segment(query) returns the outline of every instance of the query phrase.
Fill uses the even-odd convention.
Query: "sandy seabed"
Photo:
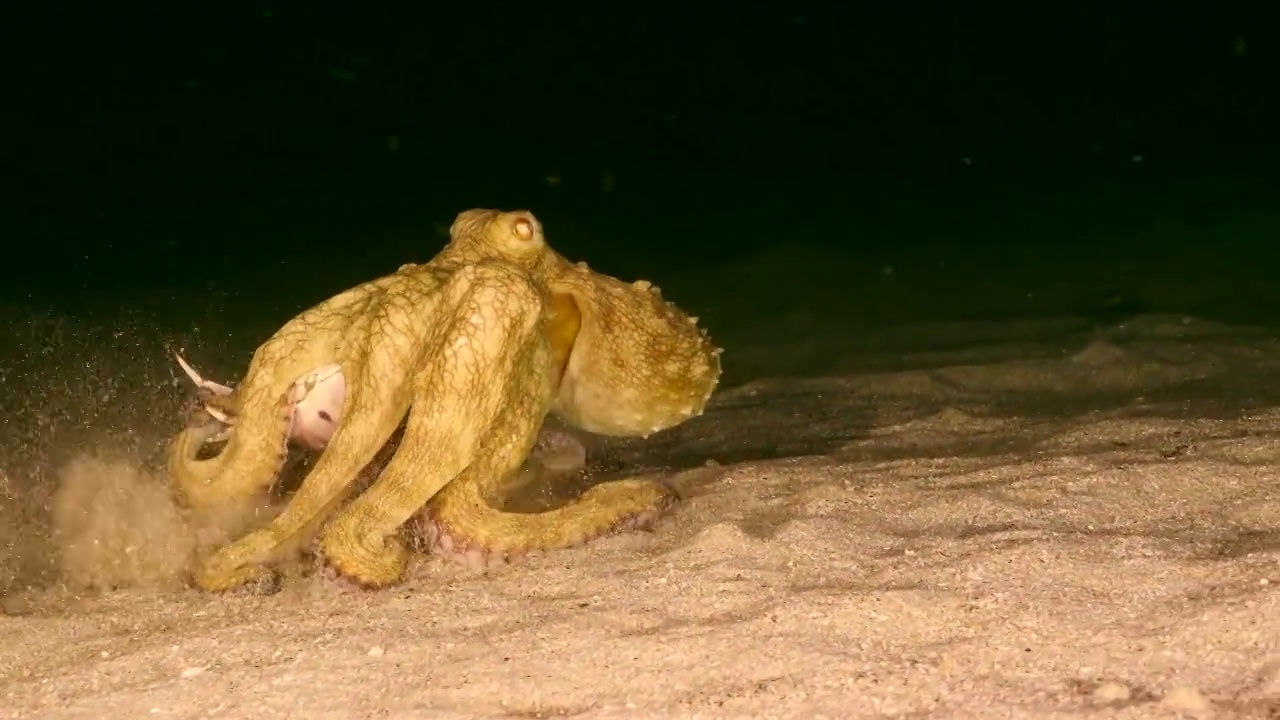
[[[0,498],[4,614],[0,614],[0,718],[836,718],[930,716],[954,718],[1280,717],[1280,342],[1266,329],[1229,327],[1185,317],[1145,316],[1103,325],[1078,320],[912,327],[859,333],[859,343],[826,378],[763,378],[724,387],[702,418],[643,441],[588,442],[599,476],[628,472],[668,474],[689,496],[651,531],[616,536],[481,575],[438,559],[421,557],[406,585],[375,592],[356,591],[318,575],[296,579],[271,596],[209,596],[172,584],[190,546],[162,483],[135,451],[115,453],[109,440],[58,462],[47,494],[10,468]],[[772,351],[740,348],[745,363]]]

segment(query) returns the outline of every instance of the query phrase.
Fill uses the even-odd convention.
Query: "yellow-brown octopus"
[[[179,493],[196,513],[246,504],[268,492],[282,466],[290,437],[323,452],[284,509],[270,523],[217,550],[199,563],[193,581],[206,590],[226,590],[271,577],[270,563],[285,549],[318,532],[317,548],[336,572],[370,588],[400,581],[410,552],[398,533],[415,518],[435,552],[482,553],[488,561],[567,546],[653,518],[675,498],[670,488],[654,480],[626,479],[598,484],[565,506],[536,514],[496,510],[492,500],[529,454],[549,413],[582,430],[612,436],[646,436],[699,415],[720,379],[719,351],[696,324],[645,281],[627,283],[568,261],[547,245],[540,223],[531,213],[475,209],[461,212],[451,227],[449,244],[427,264],[412,265],[328,299],[292,319],[256,350],[243,380],[233,391],[221,385],[217,404],[235,425],[223,450],[213,458],[198,460],[200,447],[214,434],[211,425],[187,427],[171,443],[168,466]],[[373,483],[343,506],[360,475],[403,423],[401,440]]]

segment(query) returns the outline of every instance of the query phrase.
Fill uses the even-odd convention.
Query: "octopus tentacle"
[[[371,334],[384,334],[390,341],[370,344],[342,370],[351,383],[342,409],[343,417],[319,458],[284,510],[267,525],[214,552],[197,570],[194,581],[206,590],[225,590],[256,581],[271,574],[266,564],[287,548],[296,547],[326,522],[361,478],[363,469],[372,462],[397,429],[408,410],[410,380],[400,369],[417,365],[429,341],[430,322],[419,326],[402,322],[407,309],[430,313],[433,302],[428,298],[405,296],[386,306],[380,306],[371,322]],[[234,439],[249,433],[248,425],[240,427]]]
[[[188,428],[181,432],[170,447],[167,466],[178,489],[188,506],[198,510],[210,509],[225,503],[245,500],[272,484],[287,459],[288,420],[287,409],[273,404],[274,412],[251,412],[241,415],[222,452],[212,458],[198,459],[199,450],[209,437],[198,429]],[[239,475],[218,477],[224,467],[237,467],[236,459],[242,456],[271,458],[267,463],[240,463],[247,470]],[[215,484],[215,478],[224,481]]]
[[[340,346],[345,333],[365,318],[365,313],[384,299],[387,284],[396,279],[384,278],[346,291],[296,316],[256,350],[242,383],[225,400],[218,398],[218,408],[235,414],[237,427],[220,454],[208,459],[197,459],[193,451],[198,449],[189,433],[180,433],[171,446],[167,463],[177,490],[193,508],[216,510],[219,506],[246,502],[273,484],[287,458],[287,442],[294,429],[290,426],[295,410],[288,393],[301,377],[330,364],[343,364],[344,353]],[[199,388],[210,384],[191,376]]]
[[[220,590],[238,586],[267,572],[265,565],[283,548],[297,543],[300,537],[310,533],[336,509],[359,476],[361,469],[371,461],[398,425],[399,419],[394,410],[360,403],[360,394],[353,393],[348,417],[334,435],[330,448],[341,447],[345,452],[323,453],[283,512],[268,525],[215,552],[200,567],[196,576],[196,583],[207,590]]]
[[[222,438],[229,442],[223,453],[231,449],[235,434],[245,435],[238,396],[231,387],[203,378],[179,355],[178,361],[196,385],[204,403],[204,412],[219,422],[222,436],[199,429],[189,428],[180,433],[171,446],[168,467],[189,505],[202,509],[226,499],[227,485],[214,487],[209,479],[221,469],[219,458],[200,460],[197,455],[204,444]],[[342,415],[346,391],[345,377],[339,364],[328,364],[308,371],[290,384],[277,403],[277,418],[284,436],[277,446],[279,450],[273,461],[265,466],[271,473],[270,485],[287,460],[287,443],[292,440],[311,450],[323,450]],[[233,495],[240,500],[264,486],[260,482],[245,482]]]
[[[479,491],[480,483],[459,482],[449,485],[409,527],[422,550],[451,557],[478,568],[516,559],[528,553],[574,547],[611,533],[648,526],[678,500],[678,494],[662,483],[640,479],[621,479],[598,484],[563,506],[539,513],[513,513],[494,508]]]
[[[583,266],[571,266],[555,279],[543,331],[550,344],[554,375],[560,381],[555,410],[578,428],[616,435],[647,435],[700,414],[719,379],[719,352],[690,318],[661,299],[658,290],[645,282],[629,284],[592,273]],[[507,467],[487,464],[483,455],[465,473],[443,490],[419,518],[417,530],[427,548],[463,558],[470,564],[491,564],[523,553],[574,546],[611,532],[649,524],[678,499],[675,492],[662,483],[641,479],[622,479],[599,484],[564,506],[540,513],[511,513],[496,509],[488,502]],[[610,340],[615,335],[628,338],[623,346]]]
[[[397,536],[400,528],[438,492],[477,471],[499,470],[502,475],[517,470],[534,445],[553,390],[551,381],[528,383],[547,362],[547,343],[536,330],[541,313],[540,291],[520,269],[498,263],[480,263],[458,270],[442,289],[452,321],[416,377],[413,400],[400,447],[374,484],[349,504],[322,532],[319,539],[324,556],[340,573],[364,586],[382,586],[401,580],[409,553]],[[436,389],[448,386],[453,393],[445,396]],[[504,378],[499,387],[494,387],[494,378]],[[449,453],[436,453],[442,447],[451,449]],[[520,402],[509,404],[518,394]]]

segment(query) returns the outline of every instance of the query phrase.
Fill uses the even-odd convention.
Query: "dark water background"
[[[478,206],[531,209],[541,217],[557,250],[622,278],[648,277],[726,342],[798,342],[805,333],[856,332],[858,325],[1080,315],[1110,319],[1136,313],[1189,313],[1230,322],[1273,323],[1280,312],[1277,105],[1273,100],[1280,35],[1264,9],[1162,10],[1157,20],[1138,9],[921,6],[904,10],[776,6],[560,14],[506,6],[338,12],[312,5],[255,2],[209,9],[103,10],[50,16],[31,24],[19,43],[5,164],[13,171],[0,228],[8,250],[0,282],[10,318],[69,318],[105,333],[124,320],[201,344],[225,371],[239,371],[254,346],[296,312],[351,285],[433,255],[457,211]]]

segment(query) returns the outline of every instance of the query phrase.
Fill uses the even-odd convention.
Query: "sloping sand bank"
[[[613,718],[853,718],[935,713],[940,717],[1280,717],[1280,345],[1269,332],[1149,315],[1099,328],[1082,321],[901,328],[872,337],[829,378],[757,380],[723,390],[705,417],[643,442],[590,443],[601,475],[624,470],[673,474],[690,497],[651,532],[619,536],[515,565],[485,577],[426,557],[402,587],[367,594],[312,576],[267,597],[212,597],[165,585],[176,540],[154,477],[129,462],[88,450],[60,471],[61,499],[74,491],[92,516],[67,521],[50,543],[64,571],[54,587],[26,590],[12,578],[0,620],[0,718],[411,718],[550,717]],[[11,476],[7,533],[24,526],[26,488]],[[30,549],[10,539],[10,567],[31,566]],[[83,589],[93,583],[135,586],[105,593]]]

